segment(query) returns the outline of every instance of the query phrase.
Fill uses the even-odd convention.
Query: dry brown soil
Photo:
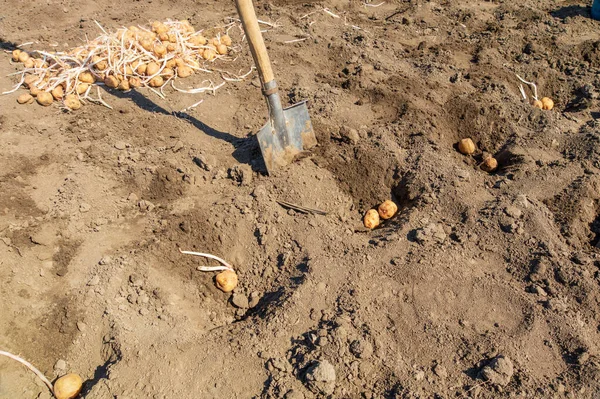
[[[191,95],[169,91],[165,101],[148,91],[103,94],[114,110],[91,104],[67,114],[55,106],[17,105],[17,93],[0,96],[0,348],[26,357],[50,377],[73,371],[85,378],[83,398],[142,398],[600,398],[600,216],[600,108],[600,23],[589,19],[589,4],[573,1],[451,1],[395,0],[306,2],[294,0],[258,1],[259,18],[276,23],[265,35],[285,102],[307,99],[319,146],[310,154],[274,176],[266,176],[254,135],[268,115],[255,76],[225,85],[213,95]],[[235,14],[234,3],[202,0],[74,1],[0,1],[0,44],[4,51],[33,40],[32,48],[65,50],[99,34],[94,19],[109,29],[167,18],[188,19],[198,28],[219,26]],[[4,357],[0,361],[0,398],[50,398],[31,372]],[[241,279],[233,298],[214,287],[214,274],[195,270],[204,260],[178,253],[178,248],[210,252],[233,262]],[[401,207],[397,216],[371,232],[362,228],[362,213],[390,197]],[[557,104],[552,111],[537,110],[521,98],[515,73],[536,82],[542,95],[551,96]],[[19,70],[6,51],[0,56],[0,87],[4,92],[17,82],[9,74]],[[278,199],[329,212],[325,216],[298,213],[278,205]],[[479,149],[473,157],[462,156],[454,146],[463,137],[472,137]],[[497,156],[500,169],[490,175],[478,167],[485,154]],[[242,72],[252,65],[247,50],[226,66]],[[204,98],[204,103],[186,113],[175,112]],[[207,77],[197,76],[181,84],[198,85]]]

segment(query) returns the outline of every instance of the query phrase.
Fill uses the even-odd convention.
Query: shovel
[[[269,174],[293,161],[295,157],[310,148],[314,147],[317,143],[305,100],[286,109],[283,108],[265,44],[259,26],[252,0],[236,0],[236,5],[255,64],[257,68],[262,86],[262,91],[267,101],[269,112],[269,122],[258,132],[257,136],[265,164]]]

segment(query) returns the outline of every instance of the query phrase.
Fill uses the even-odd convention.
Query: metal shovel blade
[[[283,110],[283,114],[285,121],[285,131],[277,131],[272,119],[258,132],[257,136],[261,150],[268,172],[271,173],[275,170],[292,162],[298,154],[315,146],[317,142],[308,111],[306,102],[301,102]]]

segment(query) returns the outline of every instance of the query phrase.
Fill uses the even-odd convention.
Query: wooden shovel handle
[[[263,85],[274,80],[274,75],[271,66],[270,60],[267,51],[260,29],[252,1],[253,0],[236,0],[236,5],[250,48],[253,58]]]

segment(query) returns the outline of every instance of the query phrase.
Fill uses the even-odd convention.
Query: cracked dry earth
[[[147,398],[600,398],[600,256],[600,140],[598,99],[600,94],[600,23],[589,18],[589,5],[575,1],[384,1],[257,1],[258,18],[277,23],[264,34],[285,101],[291,104],[306,98],[320,146],[273,177],[265,175],[254,133],[265,123],[266,111],[255,74],[203,97],[171,92],[164,101],[148,91],[103,94],[114,110],[91,104],[67,114],[54,107],[16,104],[17,92],[0,98],[0,348],[24,356],[52,379],[67,372],[78,372],[85,381],[82,398]],[[98,33],[94,20],[111,29],[169,18],[190,20],[196,27],[214,27],[236,14],[233,2],[144,0],[136,2],[51,0],[25,4],[12,0],[0,0],[0,38],[4,51],[33,40],[38,49],[74,46]],[[0,359],[0,398],[50,398],[50,394],[32,374],[9,359]],[[204,260],[179,253],[178,248],[221,255],[235,266],[241,282],[232,295],[216,289],[213,274],[195,270]],[[398,215],[370,232],[361,226],[363,213],[389,198],[399,206]],[[554,98],[555,109],[543,112],[522,99],[515,74],[536,82],[542,95]],[[5,91],[17,82],[7,75],[19,69],[4,52],[0,60],[0,85]],[[326,215],[303,214],[280,206],[279,200],[327,211]],[[473,156],[460,155],[455,143],[470,136],[478,148]],[[500,162],[496,172],[486,173],[478,166],[487,153]],[[243,50],[234,67],[247,71],[252,60]],[[204,98],[204,103],[186,113],[172,113]]]

